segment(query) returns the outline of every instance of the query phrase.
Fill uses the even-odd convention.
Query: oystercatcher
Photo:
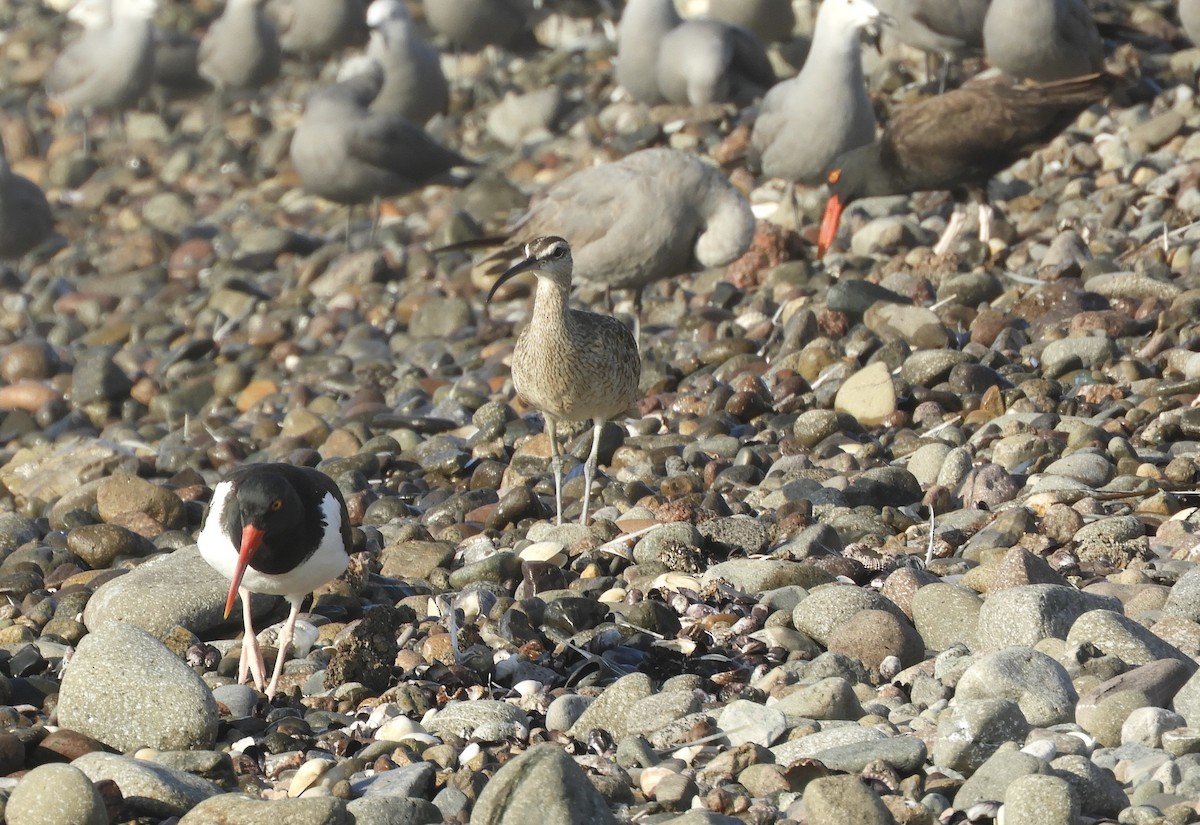
[[[239,665],[239,683],[245,681],[249,670],[258,689],[263,690],[265,666],[252,623],[250,596],[252,592],[283,595],[292,606],[279,639],[277,661],[265,695],[273,697],[304,597],[315,589],[345,571],[352,542],[346,504],[336,484],[326,475],[311,468],[275,463],[242,466],[217,485],[197,540],[201,555],[216,570],[231,580],[224,616],[229,617],[237,594],[241,596],[245,631]]]

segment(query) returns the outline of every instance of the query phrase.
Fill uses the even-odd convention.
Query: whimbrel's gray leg
[[[603,424],[603,420],[593,420],[593,437],[591,450],[585,465],[585,473],[583,507],[580,524],[586,526],[588,520],[591,488],[598,462],[598,452]]]
[[[556,424],[552,417],[546,416],[545,421],[545,430],[550,442],[551,458],[551,465],[554,476],[557,520],[558,526],[563,524],[563,497],[562,492],[563,460],[559,450],[556,434]]]

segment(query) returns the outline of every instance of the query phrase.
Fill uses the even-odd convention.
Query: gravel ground
[[[1177,38],[1164,3],[1130,4],[1130,22],[1145,33],[1113,58],[1151,79],[1088,111],[1074,127],[991,184],[999,217],[988,249],[967,236],[943,259],[929,251],[951,209],[943,194],[865,201],[848,212],[837,253],[813,259],[821,192],[800,192],[798,233],[777,183],[754,178],[739,162],[747,131],[733,112],[611,103],[611,45],[522,59],[461,57],[451,114],[430,124],[431,134],[484,165],[464,187],[435,186],[385,204],[377,233],[364,211],[347,211],[302,193],[286,148],[313,77],[296,63],[264,99],[216,114],[206,94],[163,90],[121,124],[96,116],[86,148],[78,125],[50,119],[38,81],[62,42],[60,18],[33,3],[0,5],[0,130],[14,168],[47,190],[63,237],[6,272],[0,316],[0,787],[7,823],[528,823],[913,823],[1004,820],[1010,823],[1192,823],[1200,811],[1200,493],[1200,261],[1200,109],[1194,99],[1200,52]],[[429,248],[496,230],[533,195],[578,168],[656,144],[717,158],[763,217],[750,252],[727,268],[659,283],[647,290],[639,416],[605,428],[591,526],[552,525],[553,485],[540,417],[515,400],[507,365],[529,288],[484,308],[485,279],[462,251],[432,256]],[[259,459],[318,465],[342,486],[356,531],[349,573],[322,589],[303,621],[275,703],[235,681],[240,620],[222,620],[226,586],[193,548],[206,500],[228,469]],[[889,105],[912,97],[897,59],[873,58],[872,88]],[[570,441],[567,514],[578,516],[589,430]],[[202,30],[215,2],[166,6],[160,23]],[[261,641],[271,646],[287,606],[256,595]]]

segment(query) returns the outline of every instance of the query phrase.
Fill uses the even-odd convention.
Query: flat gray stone
[[[95,784],[109,779],[118,786],[125,801],[141,815],[161,817],[181,816],[203,801],[223,793],[222,789],[207,780],[159,764],[121,755],[98,752],[92,752],[77,758],[71,764],[80,770]]]
[[[1054,759],[1051,764],[1054,775],[1067,781],[1074,788],[1075,796],[1079,799],[1083,815],[1098,817],[1115,817],[1129,805],[1129,800],[1124,790],[1112,773],[1101,768],[1085,757],[1077,755],[1066,755]]]
[[[499,741],[510,736],[523,741],[529,734],[529,717],[519,708],[512,704],[495,700],[452,701],[423,723],[424,728],[433,735],[450,734],[465,737],[473,737],[481,741]]]
[[[787,722],[785,714],[774,707],[770,707],[751,701],[739,699],[731,702],[723,708],[717,719],[717,729],[724,733],[729,746],[734,747],[748,742],[768,747],[776,741],[787,730]]]
[[[605,729],[618,741],[629,734],[631,724],[636,721],[629,718],[629,709],[637,702],[655,693],[651,681],[645,674],[635,672],[621,678],[609,685],[583,713],[570,728],[568,734],[577,739],[585,740],[589,732],[595,728]]]
[[[836,776],[815,779],[805,787],[803,798],[809,825],[846,825],[850,823],[857,825],[891,825],[894,819],[880,798],[856,776]]]
[[[777,764],[788,764],[802,758],[814,757],[819,753],[838,747],[862,743],[879,742],[889,737],[878,729],[851,724],[828,728],[809,735],[786,741],[770,748]]]
[[[1045,584],[1012,586],[990,594],[980,610],[977,635],[979,650],[996,650],[1013,646],[1032,647],[1045,638],[1065,639],[1071,626],[1080,615],[1092,610],[1121,610],[1118,599],[1083,592],[1068,586]]]
[[[902,611],[889,600],[872,591],[849,585],[834,584],[817,587],[810,592],[809,596],[799,603],[793,612],[793,626],[823,646],[827,646],[830,636],[852,616],[862,610],[885,610],[893,613],[903,621],[908,621]]]
[[[201,636],[226,623],[223,614],[230,583],[204,561],[194,546],[151,559],[128,572],[101,585],[89,599],[84,611],[84,624],[93,632],[116,622],[131,624],[162,639],[174,626],[182,626]],[[255,617],[262,618],[281,602],[282,598],[256,593],[251,601]]]
[[[1195,667],[1193,660],[1180,650],[1156,635],[1144,626],[1127,617],[1120,612],[1111,610],[1095,610],[1082,614],[1072,625],[1066,637],[1067,642],[1071,644],[1091,643],[1106,654],[1116,656],[1130,665],[1137,666],[1165,659],[1175,659],[1191,667]]]
[[[1016,702],[1029,723],[1036,727],[1045,727],[1073,720],[1078,695],[1065,668],[1050,656],[1028,647],[1011,647],[982,656],[963,673],[957,683],[955,695],[959,699],[1002,698]]]
[[[127,752],[143,746],[163,750],[182,750],[211,747],[216,740],[218,717],[215,701],[206,684],[182,661],[153,636],[129,624],[117,622],[84,636],[63,675],[57,710],[60,725],[90,736],[117,750]]]
[[[1004,791],[1005,821],[1037,823],[1041,825],[1072,825],[1079,821],[1080,805],[1072,787],[1068,782],[1058,777],[1041,775],[1028,775],[1016,778]]]
[[[207,799],[200,803],[179,820],[179,825],[284,825],[358,825],[342,800],[330,797],[320,797],[274,800],[264,800],[244,794],[225,794]]]
[[[423,799],[406,799],[391,797],[366,797],[353,800],[346,804],[346,810],[352,818],[355,825],[432,825],[443,822],[442,812],[432,803]]]
[[[1004,742],[1024,742],[1031,727],[1016,703],[1005,699],[958,700],[950,709],[950,714],[939,721],[933,752],[933,764],[949,767],[962,773],[971,773],[984,763]]]
[[[1029,775],[1048,775],[1052,772],[1049,764],[1035,756],[1019,751],[1014,743],[1003,746],[994,753],[969,776],[955,795],[953,805],[961,811],[981,801],[1003,799],[1007,787],[1018,778]]]
[[[911,608],[913,624],[929,650],[941,651],[961,642],[974,650],[977,643],[977,629],[983,601],[976,592],[962,586],[939,582],[920,587],[913,596]]]
[[[902,776],[913,774],[920,770],[928,754],[925,744],[919,737],[908,735],[898,735],[882,739],[842,745],[817,751],[814,757],[831,770],[858,774],[870,763],[876,761],[881,761],[891,766]]]
[[[865,714],[849,680],[838,677],[827,677],[813,684],[801,686],[779,699],[771,706],[791,719],[804,718],[823,720],[856,720]]]
[[[90,778],[78,768],[67,764],[47,764],[31,769],[17,784],[6,803],[4,817],[7,825],[107,825],[108,819],[103,799]]]
[[[545,744],[536,746],[503,765],[484,787],[471,813],[470,825],[529,825],[532,821],[544,825],[615,825],[616,821],[605,801],[573,759],[556,745]]]

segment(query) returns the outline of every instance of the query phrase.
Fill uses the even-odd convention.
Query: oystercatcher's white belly
[[[264,574],[248,566],[242,579],[241,586],[253,592],[301,598],[342,573],[347,568],[348,556],[342,544],[340,506],[332,495],[326,494],[322,500],[322,512],[326,526],[320,545],[314,553],[292,570],[277,574]],[[239,549],[223,531],[221,526],[223,509],[232,496],[231,482],[223,481],[215,488],[212,503],[203,527],[197,538],[198,550],[207,563],[232,582],[235,572]]]

